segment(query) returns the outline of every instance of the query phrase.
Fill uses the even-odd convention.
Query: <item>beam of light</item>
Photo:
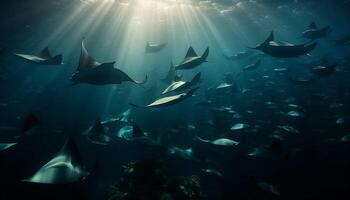
[[[91,55],[101,62],[107,62],[116,61],[116,66],[126,72],[134,79],[142,80],[146,74],[158,78],[165,75],[171,61],[176,64],[182,60],[189,46],[193,46],[200,55],[206,47],[210,45],[211,51],[209,58],[211,63],[215,63],[216,56],[221,55],[220,51],[215,53],[215,49],[227,48],[225,42],[225,38],[213,18],[217,17],[214,12],[219,13],[224,20],[226,12],[234,12],[234,8],[224,11],[214,3],[202,1],[198,3],[188,0],[80,0],[72,12],[66,13],[67,17],[54,29],[49,31],[49,35],[37,45],[41,47],[48,45],[55,47],[55,52],[64,53],[67,66],[64,70],[66,75],[74,71],[80,52],[80,43],[83,38]],[[107,111],[111,104],[115,104],[117,98],[128,98],[134,95],[134,90],[127,96],[120,97],[114,94],[120,91],[120,86],[113,86],[99,89],[105,93],[103,101],[103,110]],[[157,54],[149,55],[144,53],[146,42],[167,43],[167,48]],[[91,101],[95,98],[87,87],[78,93],[85,97],[85,101]],[[214,69],[203,69],[204,71],[213,72]],[[149,80],[157,85],[157,80]],[[54,79],[59,78],[53,74]]]

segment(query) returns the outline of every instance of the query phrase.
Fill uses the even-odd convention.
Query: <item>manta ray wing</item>
[[[48,47],[46,47],[39,53],[38,57],[40,57],[44,59],[48,59],[52,58],[52,57],[49,51]]]
[[[77,70],[80,71],[92,69],[100,65],[102,65],[96,61],[95,60],[93,57],[91,57],[85,47],[84,42],[83,40],[81,46],[81,51],[79,63]]]

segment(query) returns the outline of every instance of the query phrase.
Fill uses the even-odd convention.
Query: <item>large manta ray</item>
[[[46,184],[64,184],[78,182],[82,180],[88,176],[90,172],[87,172],[82,164],[78,148],[76,144],[72,138],[69,139],[64,145],[56,156],[39,169],[33,176],[28,179],[24,180],[24,181],[28,182]]]
[[[16,56],[24,60],[35,64],[46,65],[58,65],[62,64],[63,57],[60,53],[60,55],[52,56],[49,51],[48,47],[46,47],[37,55],[26,54],[12,53]]]
[[[197,54],[191,46],[190,46],[185,57],[181,63],[176,66],[175,67],[176,70],[185,70],[192,69],[196,67],[205,62],[208,56],[209,52],[209,47],[207,47],[205,51],[202,55],[203,56],[198,56]]]
[[[158,99],[151,103],[147,105],[141,105],[129,104],[136,107],[145,108],[150,108],[166,106],[173,105],[178,103],[181,102],[189,97],[191,97],[193,94],[198,88],[199,87],[195,88],[194,88],[187,92],[172,96],[165,97]]]
[[[171,92],[178,91],[182,91],[190,88],[199,83],[201,75],[201,73],[199,72],[193,77],[191,81],[186,81],[188,82],[182,81],[176,81],[169,85],[162,93],[163,94],[165,94]]]
[[[140,82],[132,79],[127,74],[120,70],[114,67],[115,62],[105,63],[99,63],[93,58],[89,55],[84,45],[84,40],[81,46],[81,53],[78,67],[76,72],[72,75],[71,79],[75,84],[84,83],[96,85],[119,84],[123,82],[132,82],[138,84],[144,84],[147,80],[147,75],[144,81]]]
[[[259,50],[270,56],[280,58],[289,58],[302,56],[306,55],[312,51],[317,45],[317,43],[316,42],[297,45],[292,44],[285,42],[278,41],[274,41],[274,32],[272,31],[267,39],[262,43],[258,45],[254,48],[253,49]]]
[[[148,53],[155,53],[161,51],[166,45],[166,43],[163,43],[159,44],[147,42],[145,49],[145,52]]]
[[[327,26],[322,28],[318,28],[315,22],[312,22],[309,26],[307,30],[302,33],[302,37],[312,40],[315,40],[320,38],[325,37],[331,32],[331,30],[330,26]]]

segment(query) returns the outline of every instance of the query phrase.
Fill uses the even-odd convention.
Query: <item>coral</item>
[[[106,196],[106,200],[196,200],[200,198],[200,187],[199,178],[195,176],[185,177],[178,177],[169,175],[163,166],[161,162],[148,160],[132,163],[131,163],[123,167],[123,173],[117,186],[111,188],[110,192]]]

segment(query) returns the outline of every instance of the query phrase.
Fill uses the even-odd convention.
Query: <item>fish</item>
[[[33,113],[29,113],[25,118],[21,128],[11,127],[0,127],[0,134],[3,136],[10,136],[12,141],[14,139],[18,140],[16,141],[10,142],[0,142],[0,152],[10,148],[13,148],[18,142],[19,141],[21,141],[25,135],[25,134],[29,134],[28,132],[40,125],[40,121],[39,120]]]
[[[155,53],[160,51],[165,48],[166,44],[167,43],[159,43],[161,44],[147,42],[146,45],[145,49],[145,53]]]
[[[350,142],[350,135],[346,135],[342,137],[341,137],[340,141],[345,142]]]
[[[273,185],[269,183],[265,182],[260,182],[256,184],[258,185],[258,187],[267,192],[271,193],[275,195],[280,195],[280,193],[276,187],[276,186]]]
[[[314,50],[317,45],[317,43],[316,42],[310,43],[306,43],[297,45],[288,43],[283,41],[274,41],[274,32],[272,31],[267,39],[262,43],[251,49],[259,50],[268,55],[278,58],[290,58],[303,56],[308,54],[313,50]]]
[[[187,92],[186,92],[176,95],[164,97],[157,99],[153,102],[147,105],[138,105],[131,103],[129,104],[132,106],[142,108],[150,108],[167,106],[172,105],[179,103],[188,98],[192,96],[195,91],[199,89],[199,87],[196,87]]]
[[[182,62],[175,66],[175,70],[187,70],[195,68],[202,64],[202,63],[207,62],[206,60],[209,54],[209,47],[207,47],[203,54],[200,56],[197,55],[197,54],[192,47],[193,46],[190,46],[185,57]]]
[[[37,55],[25,54],[14,53],[12,54],[19,58],[20,58],[28,62],[40,65],[60,65],[64,63],[62,63],[63,57],[61,54],[54,56],[52,56],[47,46]]]
[[[73,85],[84,83],[89,84],[96,85],[119,84],[123,82],[131,82],[137,84],[143,84],[147,82],[147,74],[143,81],[136,81],[131,78],[124,72],[114,67],[115,62],[103,63],[99,63],[92,57],[88,53],[84,45],[84,41],[82,41],[80,58],[78,67],[76,72],[72,75],[71,80],[73,81]]]
[[[83,133],[83,135],[86,135],[90,142],[91,141],[93,143],[102,145],[106,145],[112,141],[112,139],[108,136],[106,134],[105,128],[101,122],[100,118],[97,118],[95,121],[94,125]]]
[[[350,35],[343,37],[339,39],[335,39],[331,40],[335,45],[350,45]]]
[[[62,147],[60,151],[48,162],[43,166],[32,176],[22,181],[26,182],[44,184],[63,184],[74,183],[82,181],[90,174],[85,168],[81,160],[79,150],[77,145],[73,139],[69,138]]]
[[[245,59],[250,57],[254,55],[254,52],[252,51],[241,51],[243,52],[239,52],[233,55],[231,55],[223,54],[224,58],[226,58],[228,60],[235,61]]]
[[[244,70],[253,70],[257,68],[261,65],[261,59],[259,59],[259,60],[252,64],[244,66],[243,69]]]
[[[336,68],[337,64],[336,62],[335,64],[323,66],[319,65],[321,66],[316,66],[311,69],[311,72],[315,75],[319,77],[324,77],[329,76],[335,73],[336,72]]]
[[[222,177],[223,175],[220,171],[213,169],[201,169],[201,171],[207,174],[216,175],[214,176]]]
[[[130,140],[130,141],[138,143],[140,143],[153,146],[160,146],[160,142],[159,140],[160,138],[158,136],[158,140],[155,140],[145,135],[144,133],[137,123],[133,121],[132,124],[132,136]]]
[[[294,77],[290,76],[289,79],[292,82],[298,85],[307,85],[314,82],[316,80],[314,76],[300,76]]]
[[[171,156],[172,155],[185,159],[190,160],[196,160],[193,154],[193,149],[191,148],[184,149],[174,146],[169,148],[168,147],[168,152]]]
[[[207,140],[203,139],[198,136],[196,136],[196,139],[201,142],[206,143],[208,143],[219,146],[236,146],[240,143],[239,142],[229,139],[225,138],[221,138],[213,140]]]
[[[320,38],[325,37],[331,32],[331,27],[329,25],[322,28],[318,28],[315,22],[312,22],[309,26],[307,30],[302,33],[302,37],[312,40],[315,40]]]
[[[234,85],[233,84],[225,83],[227,82],[219,84],[216,88],[218,90],[230,88],[234,87]]]
[[[229,129],[234,131],[235,130],[239,130],[249,127],[249,125],[248,124],[239,123],[235,124]]]
[[[201,75],[201,73],[199,72],[193,77],[191,81],[186,81],[188,82],[182,81],[176,81],[174,82],[165,89],[162,93],[163,94],[170,93],[168,92],[182,91],[191,88],[199,83]]]
[[[10,148],[18,143],[15,143],[17,142],[13,143],[0,143],[0,152]]]

